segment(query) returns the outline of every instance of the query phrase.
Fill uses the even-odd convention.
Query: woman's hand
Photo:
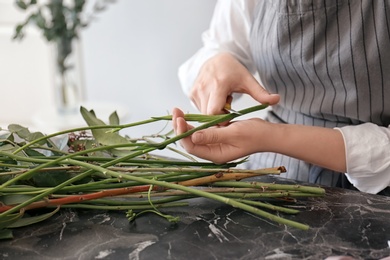
[[[236,59],[230,53],[221,53],[209,59],[202,67],[192,89],[190,96],[192,101],[203,114],[220,114],[225,113],[224,108],[226,102],[230,103],[232,100],[228,98],[234,93],[246,93],[262,104],[268,103],[269,105],[273,105],[279,102],[280,97],[276,94],[270,94],[263,88],[246,68]]]
[[[289,124],[277,124],[268,122],[257,118],[252,119],[232,122],[224,126],[218,126],[198,131],[187,137],[180,140],[181,144],[186,151],[198,157],[218,163],[223,163],[243,157],[258,152],[273,152],[282,154],[333,170],[341,172],[346,172],[346,162],[344,140],[340,131],[328,128],[310,126]],[[173,110],[173,127],[177,135],[184,133],[193,128],[184,119],[184,115],[182,111],[177,108]]]
[[[262,124],[267,125],[268,123],[260,119],[250,119],[248,120],[238,121],[232,122],[225,126],[218,126],[198,131],[188,137],[181,139],[181,144],[186,151],[200,158],[212,161],[215,163],[223,163],[243,157],[259,151],[265,145],[260,145],[261,139],[258,134],[261,134]],[[176,134],[179,135],[193,128],[193,126],[189,125],[184,119],[184,113],[179,109],[175,108],[173,111],[173,126]]]

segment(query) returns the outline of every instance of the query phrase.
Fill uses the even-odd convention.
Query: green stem
[[[224,182],[219,182],[213,183],[213,186],[224,187],[236,187],[247,188],[251,187],[252,188],[256,188],[264,190],[281,190],[298,191],[305,192],[313,194],[317,194],[321,195],[325,194],[325,189],[319,187],[301,186],[303,185],[276,184],[272,183],[256,182],[247,183],[241,182],[235,182],[228,181]]]
[[[246,204],[256,206],[265,208],[285,213],[291,214],[295,214],[299,213],[299,210],[293,209],[288,208],[279,206],[271,205],[272,204],[257,201],[241,199],[237,200]]]
[[[321,195],[302,192],[288,191],[279,191],[281,192],[276,192],[246,193],[241,193],[237,192],[233,193],[217,193],[218,195],[231,198],[243,198],[241,199],[248,198],[271,198],[298,197],[310,197],[323,196]]]
[[[71,204],[67,205],[62,205],[61,208],[79,208],[88,209],[109,210],[144,210],[153,209],[155,208],[150,205],[139,205],[133,206],[121,205],[115,206],[105,205],[101,205],[81,204]],[[188,203],[182,202],[178,202],[176,203],[158,204],[154,206],[157,208],[178,207],[188,206]]]
[[[217,166],[215,163],[207,162],[180,161],[176,160],[169,160],[169,158],[152,157],[153,160],[143,159],[130,159],[122,162],[117,165],[122,166],[129,166],[136,165],[134,166],[153,165],[166,165],[186,166],[209,167],[213,167]],[[76,156],[71,158],[81,161],[98,162],[104,162],[111,161],[113,157],[107,157],[85,156]],[[61,156],[49,156],[51,157],[43,156],[34,156],[34,159],[30,158],[26,157],[19,157],[20,161],[35,162],[40,162],[34,160],[36,159],[40,159],[47,160],[42,162],[46,162],[48,160],[56,159]],[[235,167],[242,162],[234,162],[218,165],[219,168],[228,168]],[[4,158],[0,157],[0,161],[5,160],[9,157],[7,156],[3,156]],[[10,167],[18,167],[18,165],[12,165],[11,163]],[[87,153],[91,152],[91,150],[83,150]],[[110,146],[104,146],[104,150],[105,149]],[[121,145],[115,145],[117,147]],[[8,155],[9,153],[3,153]],[[13,155],[10,153],[10,157]]]
[[[139,200],[139,198],[136,199],[138,200],[119,199],[121,200],[113,199],[101,199],[87,200],[82,202],[82,204],[92,204],[98,205],[119,206],[129,206],[146,205],[150,205],[150,201],[148,200]],[[171,202],[175,202],[181,200],[185,200],[189,198],[188,196],[171,196],[169,197],[160,199],[152,200],[153,204],[166,204]],[[66,196],[56,195],[51,197],[55,198],[61,198],[66,197],[68,196]]]

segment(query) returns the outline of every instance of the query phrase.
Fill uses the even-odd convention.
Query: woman
[[[248,155],[252,155],[245,167],[260,168],[284,165],[288,170],[285,177],[308,182],[348,188],[351,184],[362,192],[378,193],[390,186],[390,73],[390,17],[388,1],[312,0],[287,1],[224,0],[217,3],[210,28],[203,36],[204,47],[180,68],[179,75],[183,88],[193,102],[202,113],[209,114],[224,113],[224,106],[236,92],[248,94],[261,103],[269,103],[272,107],[265,120],[254,118],[200,131],[180,141],[187,151],[199,157],[217,162],[229,161]],[[184,121],[182,111],[174,109],[174,129],[178,135],[192,127]]]

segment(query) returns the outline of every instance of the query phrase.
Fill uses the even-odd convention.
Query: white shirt
[[[250,52],[249,43],[250,30],[253,18],[252,11],[256,4],[256,0],[222,0],[217,2],[212,20],[209,29],[202,34],[203,47],[179,68],[179,78],[184,92],[189,95],[191,89],[201,67],[206,60],[221,52],[228,52],[235,56],[252,74],[256,74],[256,68],[252,60]],[[361,191],[375,194],[390,185],[390,127],[381,127],[371,123],[366,123],[356,126],[349,126],[337,128],[343,135],[346,150],[347,170],[346,175],[348,179],[355,187]]]

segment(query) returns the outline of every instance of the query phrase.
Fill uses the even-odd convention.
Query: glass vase
[[[80,51],[80,44],[78,40],[73,40],[70,42],[60,40],[55,42],[53,46],[54,52],[53,51],[54,63],[54,86],[55,104],[57,113],[64,116],[78,113],[81,103],[83,100],[83,74]]]

